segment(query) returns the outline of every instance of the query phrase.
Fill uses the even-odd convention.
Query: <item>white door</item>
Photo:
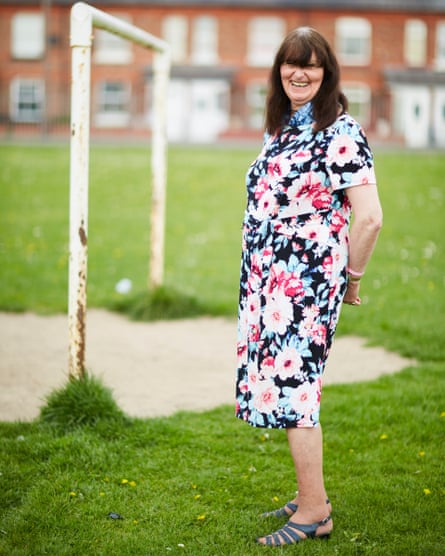
[[[228,83],[223,80],[211,80],[197,79],[191,81],[191,104],[189,137],[190,141],[197,142],[210,142],[216,139],[220,133],[226,130],[229,124],[229,113],[228,108],[229,88]]]
[[[435,145],[441,147],[445,147],[445,87],[437,87],[434,92],[433,115],[433,130]]]
[[[167,115],[167,134],[169,141],[178,142],[186,141],[188,136],[189,118],[190,92],[189,81],[181,79],[172,79],[168,88]]]
[[[416,86],[404,87],[401,91],[400,100],[402,103],[402,113],[401,111],[405,139],[407,146],[417,148],[427,147],[429,143],[430,126],[431,116],[431,95],[428,87]]]
[[[169,86],[168,103],[168,137],[171,142],[211,142],[217,139],[219,134],[227,129],[229,124],[229,85],[225,80],[211,79],[194,79],[190,80],[178,79],[172,79]]]

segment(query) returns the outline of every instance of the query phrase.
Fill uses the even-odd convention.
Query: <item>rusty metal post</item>
[[[85,373],[86,314],[87,256],[88,222],[89,151],[90,107],[90,78],[92,31],[92,13],[85,4],[77,3],[71,10],[72,79],[71,88],[71,141],[70,164],[70,220],[68,306],[69,336],[69,351],[68,372],[70,378],[82,378]]]

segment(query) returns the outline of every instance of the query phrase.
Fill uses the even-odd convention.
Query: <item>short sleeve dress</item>
[[[372,154],[361,126],[347,113],[342,115],[327,129],[314,134],[307,106],[300,110],[306,113],[304,118],[297,112],[280,134],[268,137],[261,152],[247,172],[247,206],[243,223],[238,322],[236,401],[236,416],[254,426],[269,428],[312,427],[318,425],[323,372],[338,321],[342,299],[346,289],[346,271],[348,255],[348,237],[351,208],[344,188],[376,182]]]

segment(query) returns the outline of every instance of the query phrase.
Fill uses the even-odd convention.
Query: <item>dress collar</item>
[[[308,103],[304,105],[298,110],[292,114],[285,128],[291,128],[298,127],[304,125],[312,125],[314,121],[313,115],[313,111],[312,102],[308,102]]]

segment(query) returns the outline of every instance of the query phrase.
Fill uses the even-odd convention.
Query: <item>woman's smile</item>
[[[313,54],[310,61],[306,66],[300,66],[295,63],[287,62],[281,65],[280,72],[283,89],[290,101],[292,110],[296,110],[314,98],[318,92],[323,81],[324,71],[323,67],[319,66]]]

